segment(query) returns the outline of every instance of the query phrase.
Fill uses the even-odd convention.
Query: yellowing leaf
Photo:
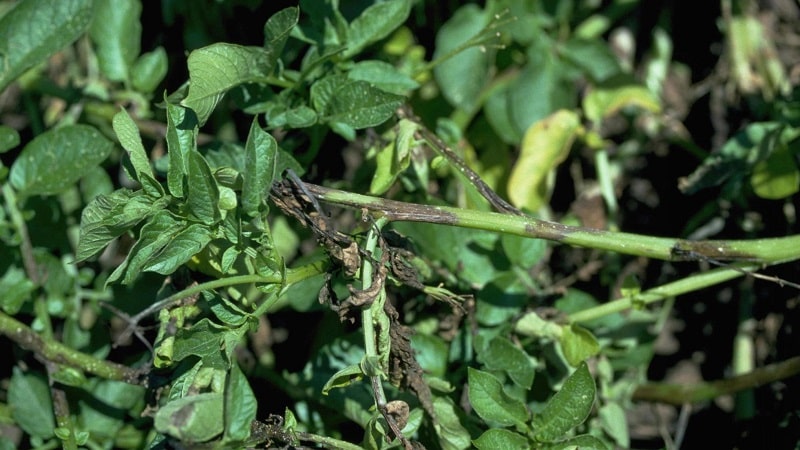
[[[552,192],[552,183],[550,179],[555,169],[567,156],[577,133],[581,130],[579,118],[575,112],[564,110],[559,110],[544,119],[533,124],[526,132],[523,138],[520,156],[512,169],[507,188],[511,202],[517,207],[535,211],[548,202]]]
[[[593,122],[599,122],[603,119],[614,114],[624,107],[635,106],[653,112],[657,112],[661,109],[659,100],[645,87],[626,80],[615,78],[598,86],[586,95],[583,102],[583,107],[586,117]]]
[[[755,165],[750,181],[755,193],[761,198],[777,200],[791,196],[800,190],[800,173],[788,146],[783,143],[779,143],[771,155],[765,160],[761,161]]]

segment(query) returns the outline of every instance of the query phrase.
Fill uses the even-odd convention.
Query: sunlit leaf
[[[18,132],[14,129],[8,126],[4,125],[0,125],[0,154],[4,153],[20,144],[20,137]]]
[[[590,374],[586,363],[582,363],[578,369],[566,379],[562,387],[547,403],[542,411],[534,416],[533,420],[534,436],[539,442],[551,442],[563,439],[568,432],[582,423],[588,416],[593,404],[596,390],[595,384]]]
[[[219,189],[206,160],[198,151],[194,150],[188,153],[187,168],[188,166],[188,188],[186,192],[187,204],[188,210],[192,217],[206,224],[212,224],[218,222],[221,218],[221,214],[218,207],[219,197]]]
[[[341,124],[357,129],[365,128],[379,125],[389,119],[402,102],[404,97],[383,91],[366,82],[358,80],[352,80],[343,75],[337,75],[324,78],[311,86],[311,100],[320,117],[324,121]]]
[[[94,0],[94,16],[90,30],[90,35],[95,46],[99,67],[107,78],[113,81],[129,81],[131,69],[140,52],[141,42],[141,28],[140,17],[142,6],[140,0]]]
[[[515,384],[525,389],[530,389],[534,379],[535,367],[529,356],[522,349],[515,345],[507,338],[501,336],[497,336],[490,340],[486,347],[479,354],[479,359],[484,365],[486,369],[506,372]]]
[[[215,392],[192,395],[168,402],[157,411],[154,421],[155,428],[158,432],[166,434],[186,442],[201,442],[206,441],[222,433],[224,426],[224,398],[223,394]]]
[[[462,425],[456,412],[456,408],[451,399],[444,397],[436,397],[433,401],[433,405],[437,420],[434,424],[440,447],[445,450],[463,450],[471,447],[471,442],[470,435],[467,429]]]
[[[559,342],[567,362],[574,367],[579,365],[583,361],[599,352],[600,348],[598,341],[589,331],[584,328],[574,324],[562,328],[562,332],[559,338]]]
[[[194,51],[189,55],[188,66],[190,77],[190,82],[188,95],[181,103],[195,111],[201,126],[207,121],[216,106],[228,90],[243,83],[263,81],[271,74],[275,60],[274,52],[270,48],[248,47],[226,43],[217,43]]]
[[[376,3],[366,8],[349,26],[347,48],[342,57],[349,58],[357,54],[365,47],[370,44],[386,37],[406,20],[410,12],[412,2],[408,0],[390,0]]]
[[[522,450],[531,448],[527,438],[519,433],[504,429],[495,428],[487,430],[479,438],[474,440],[475,447],[480,450],[511,449],[517,449]]]
[[[166,275],[173,273],[176,269],[190,260],[193,256],[201,251],[211,240],[213,236],[210,230],[206,226],[199,224],[192,224],[174,235],[164,247],[159,251],[154,252],[147,261],[141,268],[142,271],[150,271]]]
[[[54,2],[50,0],[27,0],[22,2],[16,2],[15,7],[0,19],[0,52],[2,64],[0,64],[0,91],[4,90],[10,83],[25,71],[74,41],[83,34],[90,24],[93,12],[93,0],[61,0]]]
[[[645,87],[634,83],[629,77],[617,77],[597,85],[584,97],[583,108],[587,118],[591,121],[598,122],[616,113],[623,108],[634,106],[654,113],[659,112],[661,108],[659,100]]]
[[[536,211],[548,202],[552,193],[552,177],[555,169],[567,156],[574,140],[580,129],[580,121],[578,116],[574,111],[560,110],[530,127],[523,138],[520,155],[512,170],[507,187],[510,199],[515,206]]]
[[[110,154],[113,148],[113,143],[107,139],[95,128],[85,125],[70,125],[48,131],[38,136],[28,143],[11,166],[9,182],[23,195],[51,195],[60,193],[70,187],[82,177],[99,164]]]
[[[185,193],[185,185],[189,171],[188,164],[189,154],[196,149],[196,139],[198,131],[198,124],[196,116],[192,110],[170,103],[165,99],[167,114],[167,127],[166,138],[168,150],[169,164],[167,175],[168,187],[172,195],[176,197],[183,197]]]
[[[468,368],[469,397],[470,403],[478,415],[488,422],[506,426],[513,425],[525,428],[529,417],[529,412],[523,403],[507,394],[499,380],[490,374],[473,368]]]
[[[753,169],[750,182],[756,195],[762,198],[775,200],[788,197],[800,191],[800,172],[794,155],[789,146],[783,142],[777,142],[774,149],[768,158],[757,163]]]
[[[259,126],[258,119],[254,117],[245,146],[245,170],[242,175],[243,176],[242,195],[241,193],[243,211],[251,216],[256,216],[276,175],[278,153],[277,144],[273,137]]]
[[[256,417],[258,403],[256,398],[246,377],[237,364],[233,364],[229,373],[225,390],[225,436],[227,440],[238,442],[244,441],[250,436],[251,430],[251,425]]]
[[[155,50],[142,54],[136,61],[131,69],[131,82],[134,88],[141,92],[150,93],[154,91],[166,76],[168,68],[168,57],[164,47],[157,47]]]
[[[13,315],[19,311],[25,301],[29,299],[32,292],[36,290],[36,286],[27,276],[24,270],[13,266],[10,266],[0,280],[0,292],[4,292],[0,300],[0,305],[4,312]]]

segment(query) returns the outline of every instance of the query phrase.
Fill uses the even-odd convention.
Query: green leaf
[[[189,54],[188,67],[190,80],[188,96],[180,103],[194,110],[201,126],[207,121],[211,113],[227,91],[234,87],[244,83],[263,81],[271,74],[275,61],[276,56],[270,48],[248,47],[226,43],[218,43],[195,50]]]
[[[487,53],[479,48],[473,47],[462,51],[456,55],[438,64],[434,69],[434,75],[443,95],[448,102],[455,107],[469,112],[475,109],[482,90],[487,81],[489,62]],[[473,3],[460,7],[447,22],[439,30],[436,37],[436,47],[433,58],[442,57],[455,50],[482,31],[489,21],[489,15]]]
[[[469,398],[470,403],[478,415],[488,422],[495,423],[505,426],[513,425],[525,429],[529,416],[529,412],[523,403],[507,394],[499,380],[489,373],[468,367]]]
[[[395,67],[390,64],[383,61],[375,60],[369,60],[356,63],[352,66],[347,75],[349,79],[363,81],[367,82],[383,91],[399,95],[404,95],[420,86],[418,83]]]
[[[594,381],[591,376],[586,363],[581,363],[578,369],[564,382],[563,386],[547,403],[542,411],[533,418],[534,438],[540,442],[553,442],[562,438],[571,430],[582,423],[588,416],[593,405],[596,389]]]
[[[198,132],[198,119],[192,110],[171,103],[165,98],[167,113],[167,128],[166,137],[169,159],[169,165],[167,173],[168,188],[173,196],[181,198],[185,195],[185,185],[189,171],[188,164],[189,154],[196,150],[196,140]]]
[[[646,87],[636,84],[628,75],[615,77],[599,84],[584,97],[583,108],[587,118],[591,121],[597,123],[614,114],[623,108],[633,106],[655,113],[661,111],[660,102]]]
[[[609,403],[604,405],[599,409],[598,416],[600,420],[601,427],[605,430],[608,435],[613,438],[619,448],[630,448],[630,438],[625,411],[618,403]]]
[[[133,86],[137,91],[145,93],[152,93],[164,79],[167,73],[168,67],[168,59],[167,54],[164,48],[159,46],[153,51],[142,54],[136,61],[131,70],[131,81]]]
[[[311,100],[314,107],[320,115],[320,120],[345,125],[354,129],[360,129],[379,125],[389,119],[397,108],[402,104],[404,97],[383,91],[363,81],[349,79],[344,75],[334,75],[323,78],[312,85],[311,90]]]
[[[211,439],[223,432],[225,423],[223,419],[224,405],[224,394],[214,392],[192,395],[172,401],[161,407],[155,416],[154,424],[157,431],[171,436],[185,442],[203,442]]]
[[[4,292],[0,300],[0,307],[2,307],[3,311],[11,315],[15,315],[20,309],[26,300],[30,299],[30,294],[36,290],[36,286],[27,276],[24,270],[11,265],[0,280],[0,292]]]
[[[256,417],[258,403],[246,377],[237,364],[233,364],[227,378],[227,385],[225,389],[225,437],[228,442],[244,442],[250,435],[252,422]]]
[[[241,198],[244,212],[253,217],[257,216],[267,194],[276,176],[276,161],[278,157],[277,143],[273,137],[259,126],[257,116],[252,123],[245,147],[245,170],[243,174],[243,181]]]
[[[0,154],[7,152],[7,151],[16,147],[20,144],[20,137],[18,132],[14,129],[8,126],[4,125],[0,125]]]
[[[480,323],[489,326],[499,325],[507,322],[520,314],[529,303],[529,295],[528,288],[520,279],[518,275],[512,272],[506,272],[499,275],[484,286],[477,294],[477,316]]]
[[[411,342],[415,355],[417,361],[425,373],[437,377],[444,377],[447,373],[449,345],[441,338],[434,335],[420,333],[416,333],[411,338]]]
[[[282,51],[289,36],[293,28],[297,25],[299,17],[299,8],[295,7],[288,7],[272,15],[265,24],[264,29],[264,46],[270,49],[275,55],[279,55]]]
[[[517,449],[521,450],[531,448],[527,438],[518,433],[503,429],[490,429],[483,433],[479,438],[474,440],[475,447],[480,450],[511,449]]]
[[[170,243],[183,228],[184,224],[176,220],[167,211],[161,211],[155,215],[142,227],[139,238],[130,251],[124,262],[110,275],[106,283],[112,283],[124,275],[121,283],[129,284],[142,272],[144,267]]]
[[[524,269],[531,269],[544,258],[547,248],[547,242],[542,239],[534,239],[506,234],[501,235],[501,245],[506,255],[513,264]]]
[[[362,368],[360,364],[354,364],[345,367],[333,374],[330,378],[324,385],[321,390],[323,395],[327,395],[333,389],[342,388],[348,386],[357,380],[360,380],[364,375]]]
[[[141,268],[142,271],[150,271],[165,275],[171,274],[179,267],[189,261],[195,254],[200,253],[211,240],[213,236],[211,231],[206,226],[199,224],[193,224],[174,235],[161,250],[154,252],[147,261]]]
[[[566,58],[588,75],[590,79],[596,83],[604,81],[615,75],[620,73],[622,69],[617,58],[606,41],[602,39],[592,39],[569,39],[564,45],[560,54]]]
[[[433,403],[436,420],[434,423],[434,427],[439,440],[439,444],[443,450],[463,450],[471,447],[471,439],[468,430],[461,424],[455,407],[451,399],[446,397],[435,397]]]
[[[201,358],[203,362],[203,366],[218,369],[229,370],[230,364],[222,349],[225,334],[232,333],[227,328],[217,325],[206,318],[201,320],[188,329],[179,329],[175,335],[175,340],[172,357],[175,362],[180,361],[185,358],[193,355]]]
[[[167,206],[166,201],[154,201],[140,192],[121,189],[106,195],[100,195],[94,198],[82,212],[79,243],[76,257],[76,261],[83,261],[100,251],[112,240],[132,228],[141,221]]]
[[[7,393],[7,401],[11,409],[12,415],[16,424],[29,435],[47,440],[53,436],[55,427],[52,402],[47,381],[41,377],[30,373],[23,373],[18,367],[14,367]]]
[[[756,195],[764,199],[777,200],[789,197],[800,191],[800,172],[794,155],[789,146],[778,138],[772,152],[766,160],[759,161],[753,169],[750,182]]]
[[[94,16],[90,30],[90,36],[95,46],[99,66],[101,70],[108,79],[121,82],[129,80],[131,68],[140,52],[140,48],[142,28],[139,20],[142,8],[141,2],[137,0],[94,0]]]
[[[206,224],[213,224],[218,222],[221,218],[221,214],[218,208],[219,196],[219,190],[206,160],[198,151],[193,150],[188,153],[188,178],[187,205],[188,211],[192,217]]]
[[[101,437],[107,439],[113,439],[122,427],[126,416],[137,416],[144,408],[144,400],[145,388],[118,381],[108,380],[91,380],[91,389],[87,389],[91,394],[92,398],[84,398],[80,400],[80,416],[82,420],[82,425],[96,438]]]
[[[132,178],[140,183],[147,194],[154,197],[160,197],[164,194],[162,186],[157,182],[147,154],[144,148],[138,127],[126,110],[122,109],[114,116],[112,123],[113,128],[122,146],[126,151],[130,159],[134,172],[129,174]]]
[[[71,125],[50,130],[38,136],[26,145],[11,167],[9,182],[23,195],[54,195],[66,190],[105,159],[113,149],[113,143],[107,139],[95,128],[85,125]]]
[[[547,450],[608,450],[608,447],[599,439],[590,435],[580,435],[562,441],[547,443],[549,444],[540,447]]]
[[[524,136],[519,158],[513,168],[509,178],[507,188],[511,202],[517,207],[526,208],[531,211],[537,211],[548,202],[552,193],[553,177],[556,168],[568,155],[573,142],[581,127],[579,117],[574,111],[560,110],[530,127]]]
[[[386,37],[405,22],[410,12],[412,2],[408,0],[390,0],[382,2],[375,3],[364,10],[349,26],[347,48],[342,58],[350,58],[358,54],[368,45]]]
[[[497,336],[492,339],[485,348],[478,355],[479,360],[485,365],[486,369],[503,371],[507,373],[513,382],[517,385],[525,389],[530,389],[534,379],[535,367],[529,356],[520,348],[515,345],[507,338],[501,336]]]
[[[600,347],[598,342],[592,333],[576,324],[563,327],[559,342],[567,362],[575,368],[584,360],[599,353]]]
[[[0,18],[0,91],[2,91],[23,72],[46,59],[81,36],[90,24],[92,16],[92,0],[66,0],[54,2],[50,0],[27,0],[23,2],[17,2],[13,9]]]

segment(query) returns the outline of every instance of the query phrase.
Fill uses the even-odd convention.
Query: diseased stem
[[[665,403],[679,405],[710,400],[720,396],[754,388],[765,384],[795,376],[800,373],[800,357],[794,357],[785,361],[758,368],[748,373],[721,380],[691,384],[655,383],[645,383],[637,387],[633,394],[633,400]]]
[[[4,313],[0,312],[0,334],[6,335],[24,349],[34,352],[45,360],[74,367],[106,379],[122,381],[132,384],[146,384],[146,380],[142,378],[142,372],[122,365],[100,359],[73,349],[53,339],[41,336],[35,332],[29,327]]]
[[[319,200],[330,204],[359,209],[367,209],[392,221],[414,221],[463,227],[549,240],[566,244],[670,261],[745,261],[755,263],[775,263],[796,260],[800,255],[800,235],[748,240],[717,240],[695,241],[683,239],[659,237],[570,226],[526,216],[479,211],[443,206],[434,206],[402,202],[348,192],[305,183],[307,190]]]

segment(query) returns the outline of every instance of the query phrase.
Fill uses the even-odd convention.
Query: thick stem
[[[757,263],[773,263],[790,261],[799,258],[800,235],[748,240],[720,240],[694,241],[683,239],[658,237],[569,226],[526,216],[469,210],[445,206],[433,206],[401,202],[347,192],[306,183],[304,187],[319,200],[328,203],[358,209],[367,209],[394,221],[415,221],[463,227],[549,240],[566,244],[664,260],[680,261],[707,260],[713,261],[736,260]]]

